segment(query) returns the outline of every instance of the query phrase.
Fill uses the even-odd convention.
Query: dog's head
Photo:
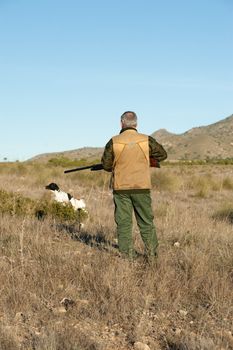
[[[59,191],[59,188],[57,184],[55,183],[50,183],[49,185],[45,186],[45,190],[46,189],[53,191]]]

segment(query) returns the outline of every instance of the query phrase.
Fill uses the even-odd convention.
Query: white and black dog
[[[45,186],[45,189],[47,189],[51,191],[53,195],[53,199],[57,202],[67,204],[71,204],[72,206],[75,210],[84,209],[86,208],[86,204],[84,200],[85,199],[75,199],[71,194],[61,191],[59,187],[56,183],[50,183],[49,185]]]

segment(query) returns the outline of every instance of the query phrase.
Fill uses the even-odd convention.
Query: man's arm
[[[103,156],[102,154],[101,162],[105,171],[111,172],[112,170],[114,158],[113,149],[113,145],[112,138],[106,145],[104,149]]]
[[[165,160],[167,157],[167,153],[161,144],[158,143],[153,137],[149,136],[149,155],[155,159],[160,162],[161,161]]]

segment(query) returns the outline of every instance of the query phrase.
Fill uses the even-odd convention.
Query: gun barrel
[[[64,173],[68,173],[72,172],[79,171],[87,169],[91,169],[91,171],[93,171],[102,170],[103,168],[102,164],[100,163],[98,164],[94,164],[87,166],[80,167],[68,170],[65,170]]]
[[[93,165],[89,165],[91,166],[85,166],[72,169],[66,170],[65,169],[64,173],[68,173],[72,172],[79,171],[92,168]]]

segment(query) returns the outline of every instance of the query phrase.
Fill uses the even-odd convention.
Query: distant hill
[[[153,133],[152,135],[158,142],[162,144],[167,151],[170,159],[198,159],[219,158],[223,159],[228,158],[233,158],[233,115],[232,115],[216,123],[206,126],[196,127],[189,130],[182,134],[173,134],[164,129],[161,129]]]
[[[168,153],[168,160],[192,159],[209,159],[216,158],[220,159],[233,158],[233,115],[232,115],[216,123],[205,126],[195,127],[181,134],[173,134],[164,129],[158,130],[151,134],[158,142],[162,144]],[[42,154],[30,159],[30,161],[35,161],[46,162],[52,158],[65,157],[71,159],[86,159],[90,161],[100,159],[104,148],[96,147],[85,147],[79,149],[61,152],[50,153]]]
[[[29,160],[29,161],[33,161],[46,162],[54,158],[62,158],[60,157],[68,158],[72,160],[77,159],[77,160],[84,159],[88,159],[89,161],[93,160],[100,159],[103,151],[103,148],[97,147],[83,147],[83,148],[72,150],[65,151],[61,152],[56,152],[50,153],[40,154],[30,159]]]

